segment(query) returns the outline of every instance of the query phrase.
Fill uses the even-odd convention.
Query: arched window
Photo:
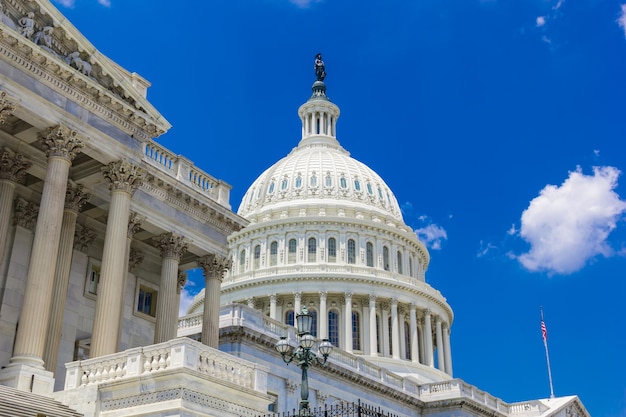
[[[383,268],[386,270],[384,271],[389,271],[389,249],[387,246],[383,246]]]
[[[317,177],[314,172],[311,176],[310,179],[310,186],[313,187],[317,187]]]
[[[355,264],[356,262],[356,247],[355,240],[351,239],[349,239],[347,243],[348,243],[348,263],[351,264]]]
[[[312,317],[311,328],[311,335],[315,337],[317,337],[318,333],[317,331],[318,327],[318,315],[316,310],[311,309],[307,310]]]
[[[328,242],[328,262],[336,262],[336,239],[334,238],[329,238],[327,244]]]
[[[338,312],[334,310],[330,310],[328,313],[328,325],[329,339],[330,343],[339,348],[339,317]]]
[[[405,341],[404,339],[405,347],[405,355],[407,360],[411,360],[412,359],[411,354],[411,340],[410,327],[408,322],[404,321],[404,329]]]
[[[274,266],[277,265],[278,242],[274,241],[270,244],[270,266]]]
[[[353,336],[352,345],[352,350],[361,350],[360,323],[360,317],[358,312],[352,311],[352,338]]]
[[[301,188],[302,184],[302,177],[300,176],[298,176],[295,181],[295,188]]]
[[[288,179],[286,178],[284,178],[281,183],[281,190],[286,190],[288,185]]]
[[[402,254],[399,250],[397,253],[397,266],[398,272],[399,274],[403,274]]]
[[[383,249],[383,264],[384,270],[388,271],[390,270],[389,259],[389,250],[387,246],[384,246]]]
[[[368,194],[373,195],[373,190],[371,184],[368,182],[366,185],[368,193]]]
[[[240,252],[239,263],[239,273],[241,273],[245,272],[245,263],[246,253],[245,249]]]
[[[354,182],[354,186],[356,191],[361,191],[361,188],[360,183],[358,179],[355,179]]]
[[[340,179],[340,187],[343,189],[347,188],[347,183],[346,178],[342,176]]]
[[[368,267],[373,267],[374,265],[374,256],[373,245],[371,242],[367,242],[366,245],[366,263]]]
[[[296,262],[297,243],[296,239],[290,239],[288,243],[288,263],[292,264]]]
[[[261,250],[260,245],[256,245],[254,248],[254,269],[259,269],[260,265],[260,254]]]
[[[271,194],[274,192],[275,184],[275,183],[276,182],[272,181],[269,186],[268,193]]]
[[[312,237],[308,239],[308,262],[315,262],[316,260],[316,239]]]
[[[285,314],[285,324],[292,326],[294,326],[294,311],[292,310],[288,310]]]
[[[332,178],[330,174],[331,173],[328,173],[325,178],[325,186],[327,187],[331,187],[332,185]]]

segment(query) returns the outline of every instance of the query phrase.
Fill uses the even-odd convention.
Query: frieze
[[[28,20],[34,20],[32,39],[20,34],[20,29],[13,23],[13,18],[4,12],[0,18],[10,29],[0,28],[0,53],[36,77],[40,81],[71,97],[77,102],[99,114],[104,119],[114,123],[128,134],[141,139],[155,138],[165,132],[164,128],[149,121],[146,110],[118,85],[116,80],[91,57],[84,52],[79,52],[77,42],[70,42],[65,46],[58,39],[63,39],[66,43],[69,35],[60,27],[55,27],[53,23],[40,22],[41,18],[36,15],[32,19],[26,12],[19,17],[26,25]],[[11,15],[18,15],[14,11]]]

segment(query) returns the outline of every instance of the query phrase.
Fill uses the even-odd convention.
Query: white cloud
[[[512,224],[511,228],[507,231],[507,234],[512,236],[516,234],[519,230],[517,229],[515,224]]]
[[[415,232],[420,240],[429,248],[435,250],[441,250],[441,245],[443,240],[447,240],[447,234],[444,228],[435,224],[429,224],[424,227],[416,229],[415,228]]]
[[[106,7],[110,7],[111,5],[111,1],[109,0],[98,0],[98,3]]]
[[[488,254],[488,252],[494,249],[498,249],[496,248],[498,247],[489,242],[485,243],[485,242],[481,240],[480,243],[480,248],[476,256],[479,258],[481,258]]]
[[[196,294],[192,294],[187,288],[183,288],[180,295],[179,316],[180,317],[181,317],[187,314],[187,311],[193,300]]]
[[[541,191],[539,196],[533,199],[522,215],[521,220],[520,236],[530,244],[529,252],[516,256],[523,267],[531,271],[546,271],[550,273],[569,274],[582,269],[588,261],[599,255],[607,257],[615,254],[606,240],[626,210],[626,202],[622,201],[614,191],[620,171],[613,167],[594,167],[594,175],[584,175],[580,167],[571,173],[561,186],[548,185]]]
[[[619,25],[623,30],[624,31],[624,35],[626,38],[626,4],[623,4],[619,7],[621,7],[621,12],[619,17],[617,21]]]
[[[538,16],[536,19],[536,26],[539,27],[544,26],[546,22],[546,20],[545,16]]]
[[[593,152],[595,156],[599,156],[600,154],[600,150],[596,149],[594,149]]]
[[[303,8],[307,8],[311,6],[312,5],[310,4],[319,3],[323,0],[289,0],[290,2],[298,7]]]
[[[55,0],[55,2],[56,2],[63,6],[70,8],[74,6],[75,2],[75,0]]]

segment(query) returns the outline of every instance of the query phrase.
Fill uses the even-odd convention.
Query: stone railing
[[[175,155],[167,149],[152,141],[147,141],[142,143],[143,149],[144,161],[157,168],[161,171],[207,196],[221,205],[229,209],[231,208],[229,201],[231,186],[220,180],[218,180],[194,166],[192,162],[179,155]]]
[[[160,371],[186,368],[228,382],[266,394],[268,369],[260,365],[255,364],[222,352],[187,338],[178,338],[164,343],[131,349],[119,353],[86,360],[68,363],[66,369],[65,391],[84,386],[116,381],[126,380],[137,377],[143,378],[148,375],[156,376]]]
[[[491,395],[459,379],[454,379],[447,381],[420,385],[420,398],[424,401],[458,398],[467,398],[492,410],[504,414],[509,414],[511,409],[510,405]]]

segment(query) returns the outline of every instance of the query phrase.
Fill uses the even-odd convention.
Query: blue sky
[[[402,205],[405,220],[430,247],[431,261],[426,280],[446,296],[456,315],[451,334],[455,375],[509,402],[550,396],[539,322],[539,306],[544,306],[556,396],[578,394],[594,417],[626,417],[626,310],[624,300],[626,292],[626,191],[622,171],[626,170],[626,27],[626,7],[618,1],[588,0],[308,0],[213,0],[209,1],[117,0],[58,0],[56,5],[100,51],[131,71],[136,71],[152,83],[148,97],[174,127],[157,142],[193,160],[201,169],[233,185],[231,202],[235,211],[248,186],[264,170],[295,147],[301,137],[297,107],[310,96],[314,54],[322,51],[326,65],[328,95],[343,111],[338,123],[338,139],[352,155],[382,175]],[[191,295],[202,287],[197,279],[186,288]]]

